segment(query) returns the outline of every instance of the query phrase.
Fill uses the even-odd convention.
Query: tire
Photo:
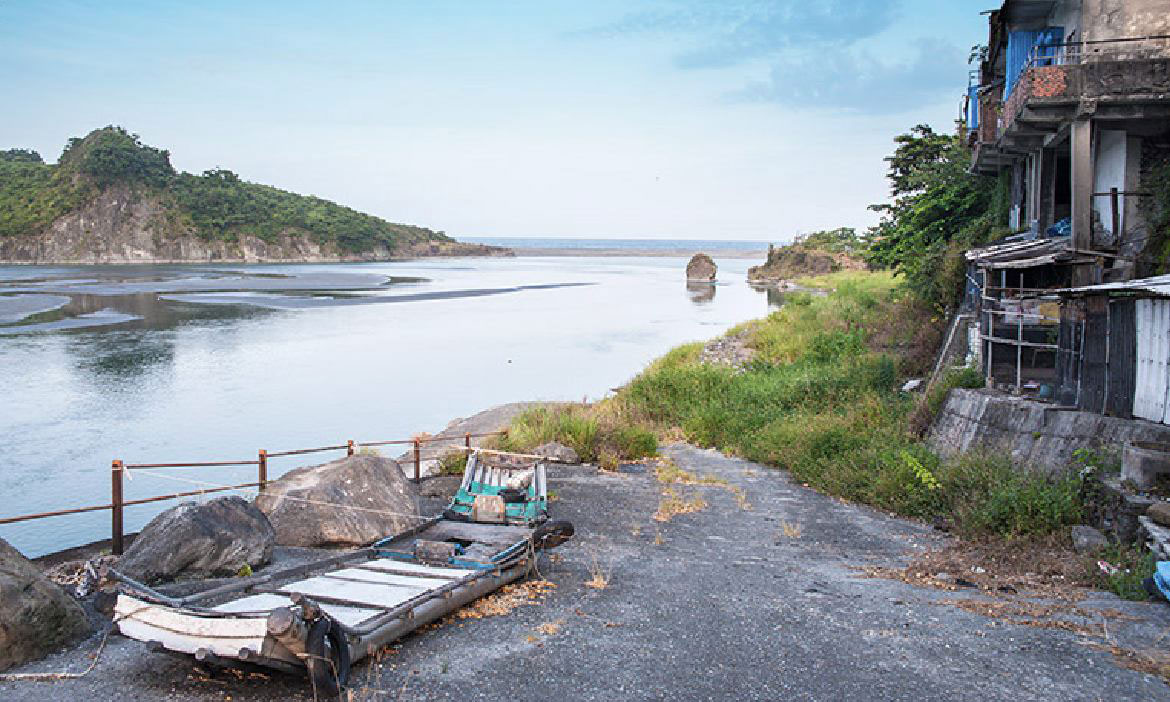
[[[336,699],[347,685],[350,672],[350,652],[343,632],[327,617],[321,617],[310,628],[306,643],[306,651],[309,655],[306,661],[310,681],[317,695],[327,699]]]
[[[565,542],[574,535],[575,531],[573,526],[570,522],[562,520],[548,521],[542,524],[533,531],[531,539],[535,547],[542,550],[555,548]]]
[[[1141,584],[1151,600],[1164,602],[1168,600],[1165,595],[1157,585],[1153,577],[1146,577]]]

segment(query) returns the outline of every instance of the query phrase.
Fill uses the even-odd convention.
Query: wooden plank
[[[380,570],[402,574],[420,574],[438,578],[456,579],[465,577],[476,571],[470,570],[426,565],[390,558],[374,560],[360,565],[360,568]]]
[[[270,611],[275,608],[292,604],[288,596],[267,593],[250,596],[229,602],[214,608],[218,611],[229,612],[264,611]],[[326,614],[348,626],[356,626],[381,613],[384,610],[350,607],[334,604],[321,604],[321,608]]]
[[[1134,325],[1135,301],[1131,299],[1115,299],[1110,301],[1110,319],[1108,361],[1108,377],[1106,403],[1107,415],[1128,419],[1132,417],[1135,391],[1136,339]]]
[[[419,589],[382,584],[347,581],[319,576],[305,580],[288,584],[280,588],[280,592],[301,593],[310,596],[327,597],[337,601],[344,601],[348,604],[359,607],[363,605],[386,608],[390,608],[407,601],[421,593]]]
[[[355,582],[367,582],[415,589],[421,591],[448,584],[451,580],[408,575],[399,575],[362,569],[345,569],[347,570],[323,574],[322,577]]]
[[[1150,390],[1154,375],[1153,360],[1153,346],[1151,334],[1151,321],[1152,300],[1136,300],[1135,305],[1135,331],[1137,338],[1137,366],[1135,382],[1136,389],[1133,412],[1136,417],[1149,419],[1152,412]]]
[[[421,590],[444,586],[453,580],[448,578],[434,578],[420,575],[393,573],[376,569],[362,568],[353,568],[324,575],[328,576],[366,582],[371,582],[415,588]]]
[[[419,538],[440,541],[457,540],[478,542],[495,545],[509,545],[528,538],[532,531],[525,527],[485,524],[467,522],[443,521],[433,526],[424,532],[419,534]]]

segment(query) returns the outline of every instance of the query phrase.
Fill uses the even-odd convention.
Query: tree
[[[116,183],[140,184],[158,187],[164,186],[175,173],[169,161],[169,152],[142,144],[138,136],[115,125],[95,131],[82,140],[70,140],[62,157],[62,162],[76,163],[78,170],[89,177],[100,187]]]
[[[961,288],[962,270],[955,258],[967,247],[983,243],[997,231],[996,214],[991,212],[996,189],[994,179],[972,174],[969,170],[970,156],[957,135],[937,134],[929,125],[917,125],[907,133],[897,136],[895,152],[884,160],[888,163],[887,177],[891,184],[892,203],[872,205],[870,209],[882,215],[881,222],[867,232],[867,259],[875,266],[891,268],[906,279],[909,288],[926,302],[941,310],[953,303]]]
[[[0,151],[0,161],[16,163],[31,163],[42,164],[43,160],[39,153],[30,149],[14,148],[4,151]]]

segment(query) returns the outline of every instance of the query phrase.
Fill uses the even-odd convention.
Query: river
[[[110,461],[141,463],[253,459],[260,447],[272,451],[330,444],[405,438],[501,403],[524,400],[598,399],[676,344],[717,336],[738,322],[765,315],[779,300],[744,283],[749,258],[719,259],[720,284],[688,287],[683,281],[686,258],[558,256],[321,265],[240,265],[109,267],[0,267],[0,365],[3,393],[0,405],[1,517],[110,502]],[[109,536],[108,511],[0,526],[0,536],[31,557]],[[142,472],[126,485],[127,500],[199,487]],[[170,471],[167,475],[218,484],[252,481],[255,467]],[[126,531],[135,531],[172,502],[127,508]],[[311,460],[280,459],[269,469],[272,477]]]

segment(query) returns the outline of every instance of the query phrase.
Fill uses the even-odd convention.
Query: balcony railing
[[[1012,124],[1027,104],[1039,100],[1057,103],[1085,98],[1118,97],[1170,93],[1170,35],[1151,36],[1058,44],[1039,45],[1034,47],[1025,68],[999,114],[994,135],[980,131],[980,141],[994,143]]]

